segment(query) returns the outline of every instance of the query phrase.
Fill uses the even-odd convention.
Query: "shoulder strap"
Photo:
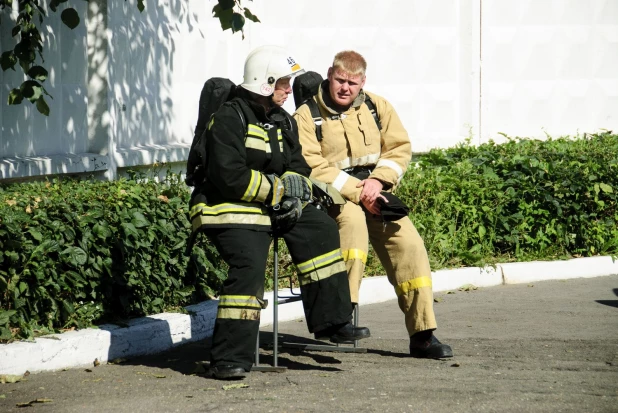
[[[244,107],[243,106],[243,101],[240,99],[234,99],[234,100],[226,102],[225,105],[228,105],[234,109],[237,113],[242,123],[245,134],[246,135],[248,128],[247,118],[245,114],[246,112]]]
[[[316,136],[319,143],[322,139],[322,133],[321,129],[322,123],[322,118],[316,101],[312,97],[305,102],[308,106],[315,126]]]
[[[377,110],[375,104],[368,94],[365,94],[365,103],[369,109],[375,121],[379,131],[381,131],[382,127]]]

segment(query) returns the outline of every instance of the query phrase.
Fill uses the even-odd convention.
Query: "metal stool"
[[[273,372],[281,372],[286,371],[287,367],[278,366],[278,353],[279,347],[278,338],[278,305],[294,302],[301,300],[301,292],[294,292],[291,277],[289,280],[290,295],[284,296],[279,296],[278,275],[278,238],[274,235],[273,262],[273,361],[273,366],[260,365],[259,356],[259,332],[256,340],[255,361],[252,367],[252,371]],[[281,345],[288,348],[294,348],[306,350],[334,352],[343,352],[366,353],[367,349],[358,346],[358,340],[349,343],[327,344],[311,344],[286,342]],[[359,310],[358,305],[354,305],[353,324],[357,328],[359,320]],[[351,343],[353,346],[346,346]]]

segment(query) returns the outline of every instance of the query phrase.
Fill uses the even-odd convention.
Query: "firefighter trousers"
[[[268,232],[234,228],[210,229],[205,232],[229,267],[228,276],[220,294],[210,356],[211,366],[230,365],[241,367],[249,371],[253,362],[263,298],[265,274],[271,238]],[[328,327],[349,322],[353,312],[346,269],[340,249],[336,223],[327,215],[309,204],[305,207],[299,220],[290,231],[282,235],[297,270],[306,322],[310,332],[319,331]]]
[[[348,273],[352,303],[358,303],[360,287],[367,259],[369,241],[385,269],[389,281],[394,287],[400,308],[405,317],[405,325],[410,336],[419,331],[432,330],[437,327],[433,306],[433,297],[431,273],[427,252],[423,240],[408,217],[384,224],[380,217],[370,214],[353,202],[348,202],[340,209],[332,210],[328,212],[336,221],[339,229],[342,253]]]

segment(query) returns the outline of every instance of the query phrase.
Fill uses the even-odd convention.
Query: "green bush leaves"
[[[190,227],[187,217],[189,192],[179,177],[169,173],[168,179],[160,183],[139,177],[111,182],[68,180],[7,185],[0,187],[0,340],[5,341],[15,338],[30,338],[40,333],[75,327],[81,328],[97,323],[161,312],[205,300],[218,289],[226,274],[214,248],[202,239],[189,259],[183,255]]]
[[[511,139],[500,145],[491,142],[477,147],[465,144],[446,150],[434,150],[419,157],[418,164],[410,167],[398,193],[411,208],[410,217],[423,237],[431,258],[433,268],[478,265],[488,263],[576,257],[603,254],[615,254],[618,250],[618,216],[616,190],[618,183],[618,136],[607,132],[583,137],[551,139],[544,141],[525,139]]]

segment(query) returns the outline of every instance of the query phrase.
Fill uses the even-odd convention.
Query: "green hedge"
[[[211,245],[202,239],[189,260],[183,254],[189,230],[187,211],[189,192],[177,175],[168,173],[167,179],[160,183],[137,176],[112,182],[68,180],[0,185],[0,341],[31,337],[48,332],[172,310],[203,300],[218,291],[225,276],[225,267]],[[488,143],[477,147],[466,143],[447,150],[434,150],[419,157],[403,179],[397,193],[411,208],[410,216],[426,243],[433,269],[539,259],[543,260],[618,253],[618,212],[616,207],[618,184],[618,136],[608,133],[581,137],[546,140],[510,139],[504,144]],[[281,243],[280,258],[282,276],[295,272],[288,253]],[[383,269],[370,253],[367,274],[384,274]],[[272,262],[268,262],[267,287],[271,287]]]
[[[418,158],[418,166],[410,168],[398,191],[399,196],[411,207],[410,217],[423,237],[434,268],[481,265],[488,263],[617,254],[618,250],[618,211],[616,206],[618,185],[618,135],[604,133],[574,138],[551,139],[544,141],[525,139],[511,139],[500,145],[491,142],[477,147],[465,144],[446,150],[434,150]]]
[[[82,327],[96,323],[156,313],[203,300],[217,289],[225,275],[215,251],[208,243],[205,249],[195,248],[190,261],[183,255],[189,231],[187,214],[188,196],[187,188],[178,176],[170,174],[164,184],[135,177],[112,182],[68,180],[7,185],[0,188],[0,340],[9,340],[13,337],[27,338],[63,328]]]

